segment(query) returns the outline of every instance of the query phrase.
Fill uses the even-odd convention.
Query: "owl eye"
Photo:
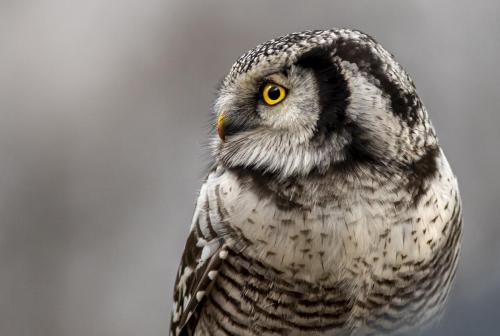
[[[285,99],[287,93],[285,88],[277,84],[273,83],[266,83],[263,88],[262,91],[261,95],[263,100],[266,105],[273,106],[279,103]]]

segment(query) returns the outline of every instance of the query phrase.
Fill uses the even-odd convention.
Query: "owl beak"
[[[220,113],[218,118],[217,121],[217,126],[216,124],[217,131],[219,138],[223,141],[225,140],[224,129],[224,112]]]

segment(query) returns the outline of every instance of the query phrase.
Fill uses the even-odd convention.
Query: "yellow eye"
[[[286,89],[283,87],[277,84],[273,83],[267,83],[262,90],[262,96],[263,100],[267,105],[272,106],[277,104],[284,100],[286,96]]]

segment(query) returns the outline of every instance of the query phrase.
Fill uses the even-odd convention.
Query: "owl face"
[[[264,43],[240,57],[222,83],[215,105],[217,135],[213,141],[215,158],[226,167],[250,170],[285,178],[292,176],[305,176],[312,173],[324,173],[331,170],[352,171],[363,166],[378,166],[388,170],[401,168],[417,160],[436,140],[426,112],[417,95],[410,79],[389,53],[369,37],[357,31],[343,30],[311,31],[292,34]]]

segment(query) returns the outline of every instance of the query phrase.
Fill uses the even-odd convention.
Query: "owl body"
[[[433,322],[443,311],[457,264],[461,231],[460,199],[456,180],[435,136],[432,126],[408,76],[385,50],[371,38],[359,32],[344,30],[294,33],[260,46],[241,57],[224,80],[215,106],[219,136],[213,139],[215,163],[201,189],[176,283],[172,319],[172,334],[180,335],[352,335],[403,333],[418,329]]]

